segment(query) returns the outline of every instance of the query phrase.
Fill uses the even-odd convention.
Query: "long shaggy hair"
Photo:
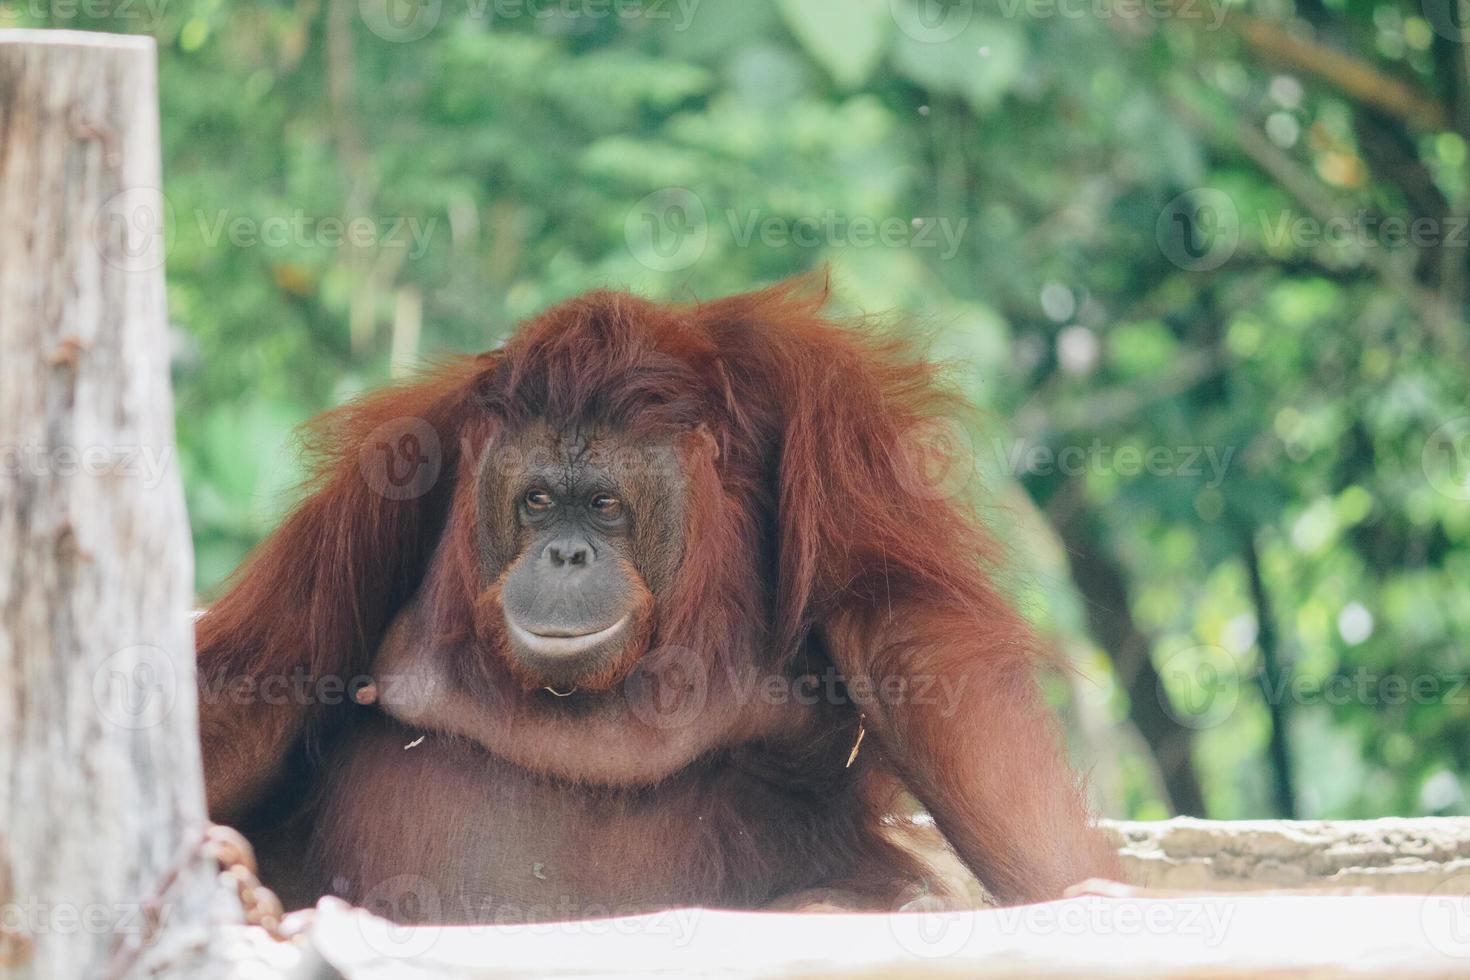
[[[246,564],[199,624],[201,661],[206,668],[263,676],[306,664],[312,673],[365,671],[390,617],[417,588],[447,523],[453,528],[445,558],[461,563],[460,583],[474,582],[473,477],[477,458],[498,431],[540,417],[556,425],[598,423],[652,436],[703,426],[718,449],[711,469],[685,475],[698,487],[676,601],[660,607],[658,643],[700,647],[761,611],[764,587],[774,596],[769,647],[775,656],[790,656],[813,624],[840,601],[885,607],[907,599],[956,608],[987,624],[985,647],[1029,657],[1038,646],[991,580],[996,546],[960,502],[926,491],[923,472],[935,422],[966,410],[903,341],[836,325],[819,314],[826,294],[800,279],[759,292],[689,307],[659,306],[627,294],[599,290],[555,307],[523,326],[504,348],[449,362],[415,380],[381,390],[318,418],[307,432],[307,448],[317,464],[306,501]],[[369,454],[398,451],[392,440],[416,429],[435,434],[437,481],[407,500],[383,493],[363,472]],[[770,559],[764,582],[750,581],[744,556]],[[463,595],[444,598],[446,611],[470,609]]]
[[[681,442],[681,478],[689,482],[682,551],[654,591],[649,648],[686,647],[713,665],[743,662],[778,671],[815,649],[828,652],[849,685],[894,677],[942,679],[965,693],[959,714],[868,704],[874,748],[930,810],[960,854],[1002,898],[1052,897],[1081,876],[1117,873],[1116,859],[1088,826],[1081,791],[1059,750],[1055,723],[1036,691],[1032,671],[1044,647],[995,584],[996,545],[947,484],[935,485],[926,468],[944,454],[939,423],[964,409],[936,380],[935,368],[888,334],[837,326],[820,313],[826,291],[799,280],[750,294],[690,306],[660,306],[622,293],[598,291],[562,304],[524,324],[503,348],[447,363],[415,380],[376,393],[324,415],[309,432],[319,468],[304,502],[257,551],[198,625],[203,675],[261,677],[303,669],[314,676],[366,673],[393,617],[417,594],[435,630],[494,655],[496,619],[489,611],[476,486],[480,465],[500,436],[539,420],[555,427],[583,425]],[[309,738],[331,729],[342,714],[315,707],[298,727]],[[844,755],[852,733],[846,722],[811,751]],[[240,728],[211,727],[206,716],[206,755]],[[406,467],[408,483],[385,483],[385,467]],[[875,803],[853,820],[870,822],[880,815]],[[282,721],[278,741],[298,732]]]

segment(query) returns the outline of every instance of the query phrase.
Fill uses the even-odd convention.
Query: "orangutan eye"
[[[524,503],[528,510],[535,512],[541,512],[549,509],[552,505],[553,501],[549,492],[541,488],[536,488],[527,492],[524,498]]]
[[[591,506],[598,516],[605,520],[615,520],[622,514],[622,501],[615,496],[605,493],[599,493],[592,498]]]

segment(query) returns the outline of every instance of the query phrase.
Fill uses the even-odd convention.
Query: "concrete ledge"
[[[1470,949],[1461,920],[1463,899],[1398,895],[1332,896],[1275,893],[1162,898],[1140,895],[1088,896],[1020,908],[954,912],[883,914],[782,914],[687,909],[631,918],[522,926],[400,928],[331,900],[323,900],[299,946],[239,949],[237,962],[259,969],[269,953],[271,974],[241,970],[241,975],[339,976],[348,980],[593,978],[749,978],[803,980],[1115,977],[1139,978],[1451,978],[1470,974]]]
[[[850,915],[730,912],[688,908],[624,919],[512,926],[402,928],[328,898],[314,912],[298,913],[295,943],[272,943],[260,929],[235,929],[230,957],[242,976],[338,976],[352,980],[548,978],[555,977],[907,978],[1198,977],[1470,977],[1470,818],[1220,822],[1182,818],[1163,822],[1106,822],[1136,888],[1099,883],[1086,895],[1022,908]],[[927,819],[896,821],[893,833],[977,900],[984,896]]]
[[[1106,829],[1115,837],[1132,883],[1145,887],[1192,891],[1233,891],[1272,888],[1366,888],[1386,894],[1470,894],[1470,818],[1392,818],[1356,821],[1218,821],[1179,818],[1157,822],[1106,821]]]
[[[1356,821],[1215,821],[1178,817],[1164,822],[1102,821],[1103,828],[1115,839],[1129,882],[1144,888],[1195,893],[1293,888],[1332,889],[1364,888],[1384,894],[1470,895],[1470,818],[1390,818]],[[894,823],[894,839],[935,867],[943,881],[979,906],[993,903],[949,848],[927,815]]]

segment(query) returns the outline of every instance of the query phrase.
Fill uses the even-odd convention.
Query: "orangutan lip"
[[[582,653],[594,648],[611,637],[624,626],[628,619],[626,615],[610,626],[594,632],[570,636],[544,635],[530,631],[518,625],[507,617],[506,623],[515,638],[534,653],[546,655],[569,655]]]

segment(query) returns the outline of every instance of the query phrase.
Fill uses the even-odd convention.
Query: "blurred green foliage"
[[[290,429],[312,414],[437,353],[487,348],[523,317],[590,286],[615,285],[666,298],[716,297],[830,263],[839,309],[908,312],[993,424],[970,436],[995,521],[1023,558],[1041,615],[1070,645],[1086,679],[1058,683],[1103,806],[1116,813],[1159,817],[1197,791],[1212,817],[1465,812],[1470,754],[1470,503],[1466,336],[1469,99],[1465,42],[1449,1],[1302,1],[944,0],[369,0],[97,2],[90,18],[50,0],[0,6],[0,23],[147,32],[159,39],[179,435],[202,589],[215,586],[294,499]],[[368,232],[352,244],[333,229],[357,220]]]

